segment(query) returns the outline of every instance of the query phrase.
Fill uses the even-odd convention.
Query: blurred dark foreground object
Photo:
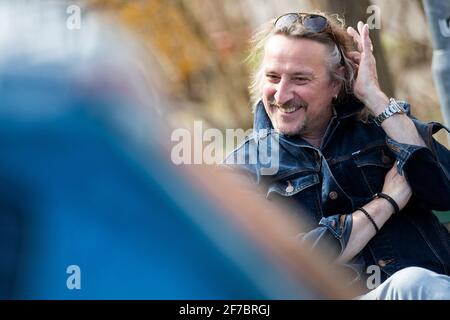
[[[329,270],[319,267],[315,257],[288,239],[290,223],[269,214],[277,208],[264,206],[233,191],[233,183],[212,168],[195,166],[177,167],[172,164],[165,141],[169,142],[170,138],[159,110],[161,102],[145,89],[144,77],[107,45],[107,51],[95,51],[87,58],[72,53],[55,59],[36,59],[39,55],[24,49],[25,54],[13,54],[0,65],[0,247],[2,255],[0,267],[0,298],[7,299],[292,299],[345,298],[350,296],[339,289],[339,279]],[[101,47],[108,38],[105,33],[99,32],[89,39]],[[91,32],[87,24],[83,33]]]

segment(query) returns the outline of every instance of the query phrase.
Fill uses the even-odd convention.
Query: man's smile
[[[287,108],[277,107],[280,112],[288,114],[292,113],[302,108],[300,107],[302,106],[295,106]]]

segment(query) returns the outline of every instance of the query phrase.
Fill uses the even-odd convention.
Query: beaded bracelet
[[[360,207],[355,210],[358,210],[364,213],[365,215],[370,221],[374,227],[376,231],[377,234],[379,231],[379,229],[377,225],[373,219],[368,212],[364,209]]]

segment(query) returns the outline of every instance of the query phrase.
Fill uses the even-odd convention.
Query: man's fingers
[[[369,34],[369,29],[367,24],[364,24],[362,28],[362,32],[361,36],[362,38],[362,42],[363,50],[372,52],[373,51],[373,47]]]
[[[398,165],[394,164],[391,169],[390,169],[386,175],[386,178],[391,179],[392,179],[396,176],[400,176],[400,177],[402,176],[398,173],[397,166]]]
[[[357,45],[357,49],[360,51],[362,51],[361,38],[357,31],[353,28],[352,27],[348,27],[347,29],[347,33],[352,37],[354,41]]]
[[[347,53],[348,58],[349,58],[354,62],[358,64],[359,64],[361,59],[361,55],[360,52],[356,51],[352,51]]]
[[[361,36],[362,36],[362,31],[364,24],[362,21],[358,21],[357,26],[358,31]]]

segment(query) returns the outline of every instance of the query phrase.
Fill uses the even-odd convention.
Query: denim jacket
[[[387,136],[383,129],[370,120],[366,122],[358,121],[358,114],[364,105],[354,97],[349,97],[346,102],[333,107],[333,115],[319,149],[314,147],[300,137],[289,137],[275,132],[262,103],[256,104],[253,133],[247,137],[242,144],[227,157],[225,164],[250,178],[264,193],[267,199],[294,205],[293,214],[306,215],[312,222],[311,226],[299,233],[298,238],[318,248],[332,246],[333,258],[339,257],[347,245],[352,227],[352,212],[371,201],[374,194],[382,191],[385,175],[392,166],[396,165],[400,173],[404,174],[414,194],[404,209],[389,219],[367,245],[348,265],[355,271],[358,279],[363,279],[369,266],[379,265],[382,281],[400,269],[410,266],[418,266],[444,274],[450,275],[450,236],[448,230],[435,217],[431,210],[450,210],[450,152],[432,137],[435,132],[445,127],[437,122],[425,123],[411,117],[408,103],[402,102],[427,147],[416,146],[397,142]]]

